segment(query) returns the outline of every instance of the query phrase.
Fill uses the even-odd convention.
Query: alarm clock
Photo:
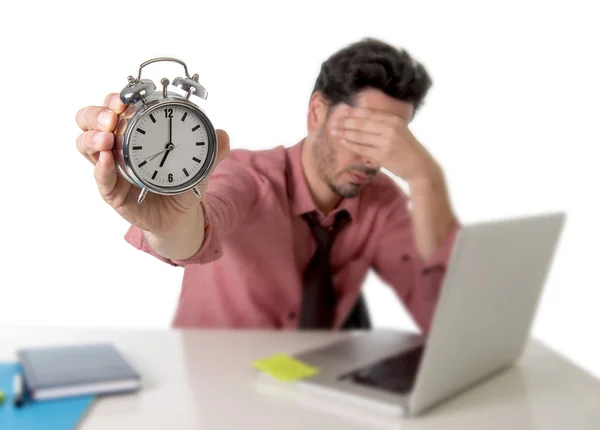
[[[148,192],[164,195],[174,195],[184,193],[191,189],[198,198],[202,198],[197,185],[209,175],[216,161],[218,146],[216,130],[208,117],[201,108],[190,100],[191,96],[206,100],[208,94],[206,90],[199,82],[198,73],[190,77],[186,64],[177,58],[160,57],[148,60],[140,65],[137,78],[128,77],[128,83],[120,93],[120,99],[127,107],[119,116],[114,132],[115,138],[114,153],[118,172],[133,185],[141,189],[138,199],[138,204],[142,203]],[[171,82],[166,78],[161,79],[162,91],[157,91],[154,82],[149,79],[141,79],[142,70],[145,66],[160,61],[171,61],[183,66],[186,77],[177,77]],[[183,94],[169,90],[169,85],[180,89]]]

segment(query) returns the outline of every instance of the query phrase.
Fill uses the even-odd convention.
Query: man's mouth
[[[353,183],[364,183],[367,179],[368,177],[365,175],[358,173],[352,172],[348,172],[349,175]]]

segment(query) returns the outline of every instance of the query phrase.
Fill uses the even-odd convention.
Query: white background
[[[0,325],[31,325],[169,329],[183,272],[137,251],[122,239],[128,225],[98,197],[91,164],[77,152],[75,113],[83,106],[102,103],[106,93],[120,91],[142,62],[155,56],[173,56],[183,59],[210,92],[203,105],[217,126],[230,132],[232,148],[262,149],[292,145],[305,135],[307,101],[321,62],[340,47],[369,35],[407,49],[428,68],[435,85],[410,129],[444,166],[456,211],[463,222],[567,209],[569,217],[533,328],[533,334],[594,374],[600,377],[600,314],[598,176],[600,105],[600,33],[595,2],[447,2],[415,1],[321,2],[233,2],[220,1],[186,2],[25,2],[2,7],[0,86],[4,99],[0,109],[2,151],[0,158],[1,208]],[[377,327],[414,328],[394,294],[372,274],[365,285]],[[145,68],[143,76],[159,82],[162,76],[173,78],[183,73],[179,65],[168,65]]]

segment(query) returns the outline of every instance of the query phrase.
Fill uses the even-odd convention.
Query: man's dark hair
[[[334,105],[342,102],[350,105],[354,105],[354,96],[363,89],[370,87],[380,90],[393,98],[413,104],[415,113],[422,104],[426,95],[432,84],[432,80],[423,66],[415,60],[411,56],[406,50],[396,48],[380,40],[373,38],[365,38],[341,49],[333,54],[322,63],[320,72],[316,80],[313,92],[320,91],[330,103]]]

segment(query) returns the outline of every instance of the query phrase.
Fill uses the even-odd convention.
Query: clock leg
[[[143,188],[139,195],[138,200],[138,204],[141,204],[145,197],[146,197],[148,190],[147,188]]]
[[[193,191],[196,196],[198,199],[202,199],[201,193],[200,192],[197,186],[193,188]]]

